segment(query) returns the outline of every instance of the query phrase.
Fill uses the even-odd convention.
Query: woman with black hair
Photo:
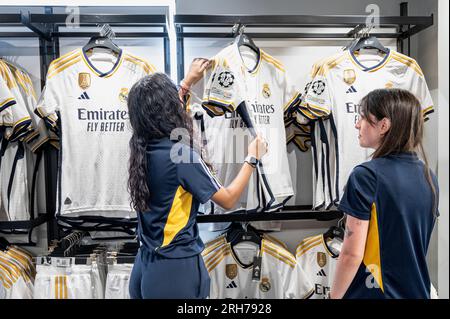
[[[330,294],[330,298],[373,299],[407,298],[412,299],[429,299],[431,286],[426,259],[427,252],[432,232],[438,214],[438,205],[439,191],[436,177],[429,168],[422,144],[424,125],[424,118],[420,103],[414,95],[406,90],[394,89],[382,89],[373,91],[361,100],[360,118],[355,128],[359,131],[359,142],[362,147],[375,149],[371,160],[355,167],[348,180],[339,208],[347,216],[345,237],[336,268],[334,280]],[[422,162],[417,153],[421,154]]]
[[[184,109],[176,86],[165,74],[157,73],[146,77],[136,83],[130,91],[128,99],[129,116],[132,129],[132,137],[130,141],[129,180],[129,188],[132,206],[138,213],[138,235],[141,245],[131,274],[129,290],[131,298],[137,299],[148,298],[206,298],[209,294],[210,280],[201,255],[204,245],[200,238],[196,220],[199,204],[211,200],[226,209],[231,209],[240,197],[248,182],[258,161],[267,151],[266,142],[258,135],[248,146],[248,155],[239,173],[229,186],[223,187],[217,180],[201,157],[193,137],[193,122]],[[204,60],[194,60],[189,73],[181,85],[181,92],[185,91],[201,76],[208,62]]]

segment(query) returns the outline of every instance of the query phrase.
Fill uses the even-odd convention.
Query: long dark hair
[[[193,125],[192,120],[183,107],[183,103],[180,99],[176,85],[172,81],[168,76],[162,73],[156,73],[151,75],[146,76],[133,85],[129,93],[127,104],[128,106],[130,123],[132,128],[132,136],[129,143],[130,147],[129,170],[128,190],[131,197],[131,205],[133,209],[139,212],[143,212],[148,209],[148,201],[150,197],[150,192],[147,183],[147,166],[146,147],[149,142],[155,139],[160,139],[165,137],[169,138],[173,130],[179,128],[184,130],[189,135],[187,139],[193,143]]]
[[[410,91],[399,89],[379,89],[371,92],[364,97],[361,102],[360,115],[368,121],[371,125],[375,124],[369,115],[373,115],[378,121],[387,118],[392,122],[389,131],[382,137],[381,144],[372,155],[373,158],[377,158],[400,152],[418,152],[423,160],[425,165],[425,175],[433,194],[433,213],[437,216],[437,201],[436,188],[433,182],[426,154],[423,147],[424,117],[419,100]]]

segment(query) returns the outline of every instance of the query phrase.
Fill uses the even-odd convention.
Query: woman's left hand
[[[203,77],[203,72],[207,69],[211,62],[212,61],[205,58],[195,58],[192,62],[190,66],[189,70],[186,76],[182,82],[185,87],[189,88],[199,80]]]

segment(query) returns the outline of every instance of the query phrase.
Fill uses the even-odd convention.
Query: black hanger
[[[370,36],[366,37],[361,38],[349,48],[353,52],[357,51],[363,48],[366,49],[376,49],[386,54],[390,51],[389,50],[381,44],[381,42],[374,36]]]
[[[254,51],[257,55],[257,60],[259,60],[260,56],[260,50],[259,48],[250,37],[243,33],[245,26],[239,24],[239,25],[233,27],[237,29],[237,35],[235,38],[233,43],[237,45],[238,48],[242,46],[244,46],[248,47]]]
[[[338,226],[331,226],[324,234],[324,240],[330,239],[337,238],[343,241],[345,232],[343,220],[344,220],[344,217],[338,221]]]
[[[87,44],[82,48],[83,52],[86,53],[90,50],[94,48],[104,48],[108,49],[117,54],[121,53],[121,49],[114,43],[113,43],[111,39],[107,37],[98,35],[99,36],[95,36],[91,37]]]
[[[240,223],[232,223],[229,229],[226,234],[226,240],[230,243],[232,247],[239,243],[244,242],[252,242],[260,246],[261,244],[261,237],[252,227],[244,226]]]
[[[7,250],[10,245],[9,241],[5,238],[4,237],[0,237],[0,250],[5,251]]]

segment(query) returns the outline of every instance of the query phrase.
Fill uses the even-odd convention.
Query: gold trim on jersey
[[[11,261],[4,258],[0,258],[0,265],[2,265],[8,269],[15,283],[19,278],[20,277],[22,277],[22,272],[17,265],[12,262]]]
[[[393,56],[395,60],[402,63],[411,68],[419,74],[419,75],[423,77],[424,75],[422,70],[418,64],[415,60],[411,58],[401,54],[397,52],[393,52]]]
[[[217,248],[221,245],[225,243],[226,243],[226,239],[225,235],[222,235],[206,243],[205,244],[205,248],[202,253],[202,257],[203,255],[204,257]]]
[[[287,250],[288,248],[286,244],[280,240],[275,237],[272,236],[268,234],[263,234],[263,237],[267,240],[275,244],[278,244],[282,247]]]
[[[5,81],[9,90],[13,89],[17,87],[17,83],[11,71],[7,65],[1,61],[0,62],[0,69],[0,73],[2,77]]]
[[[4,274],[5,275],[1,276],[0,277],[3,281],[4,282],[4,286],[9,289],[13,286],[14,283],[11,277],[11,275],[7,268],[0,264],[0,272],[1,270]]]
[[[65,66],[68,62],[69,63],[75,59],[78,59],[82,57],[80,57],[81,51],[81,49],[77,49],[66,54],[52,61],[47,72],[47,78],[49,78],[61,72],[62,70],[61,68],[65,69],[64,64]]]
[[[7,104],[8,103],[15,100],[14,97],[10,97],[12,98],[8,98],[4,100],[1,102],[0,103],[0,108]]]
[[[142,59],[132,55],[128,53],[127,52],[124,58],[124,59],[134,64],[141,66],[147,74],[151,74],[156,72],[156,69],[153,65],[146,61]]]
[[[286,111],[287,110],[290,105],[291,107],[292,102],[296,100],[300,95],[301,97],[301,93],[300,92],[296,92],[294,96],[283,106],[283,111]]]
[[[434,109],[434,108],[433,104],[432,106],[430,106],[422,110],[422,111],[424,114],[429,112]]]
[[[15,260],[20,264],[21,264],[25,272],[30,279],[35,277],[35,271],[34,267],[32,263],[31,257],[21,250],[16,248],[17,247],[10,247],[7,252],[7,255],[14,260]]]
[[[307,103],[308,107],[313,109],[314,110],[309,109],[310,112],[315,115],[317,114],[318,117],[321,117],[325,115],[329,115],[331,112],[331,111],[322,107],[315,105],[316,104]],[[315,113],[314,111],[321,112],[319,113]]]
[[[48,73],[47,78],[48,79],[49,79],[60,73],[69,67],[81,61],[82,58],[80,57],[76,57],[68,61],[61,66],[56,69],[50,73],[50,72]]]
[[[218,98],[213,97],[209,97],[207,101],[207,102],[211,101],[213,102],[217,102],[224,105],[223,107],[227,108],[229,111],[233,111],[236,110],[236,106],[235,106],[234,102],[227,102],[226,100],[222,100]],[[229,106],[233,107],[231,108],[233,109],[229,109]]]
[[[212,105],[208,104],[208,101],[202,101],[202,106],[207,108],[209,110],[216,116],[221,116],[225,114],[225,113],[222,109]]]
[[[320,236],[322,235],[319,235],[315,236],[306,238],[301,242],[297,245],[296,250],[296,255],[297,255],[310,245],[319,241],[320,241]]]
[[[218,257],[222,255],[228,250],[229,250],[228,243],[227,244],[220,246],[216,247],[217,250],[213,251],[210,255],[206,256],[204,262],[205,262],[205,266],[208,268],[210,264],[214,263],[214,262]]]
[[[261,49],[261,55],[260,59],[264,60],[269,63],[275,66],[275,67],[283,72],[285,72],[285,70],[282,63],[274,58],[263,51]],[[258,67],[259,69],[259,64]]]
[[[28,116],[24,117],[21,119],[17,121],[13,124],[13,129],[14,129],[19,125],[27,121],[31,120],[32,119]]]
[[[279,260],[290,266],[291,268],[295,268],[296,264],[292,262],[292,261],[289,257],[285,257],[285,255],[282,255],[279,250],[276,250],[270,247],[265,246],[262,248],[262,252],[266,253]]]
[[[316,76],[324,76],[331,70],[337,66],[347,58],[345,54],[343,54],[336,57],[332,56],[329,60],[327,59],[325,60],[320,68],[317,73]]]
[[[209,266],[211,267],[207,268],[208,273],[209,273],[214,270],[221,261],[227,256],[231,254],[231,252],[229,251],[226,252],[213,264]]]

